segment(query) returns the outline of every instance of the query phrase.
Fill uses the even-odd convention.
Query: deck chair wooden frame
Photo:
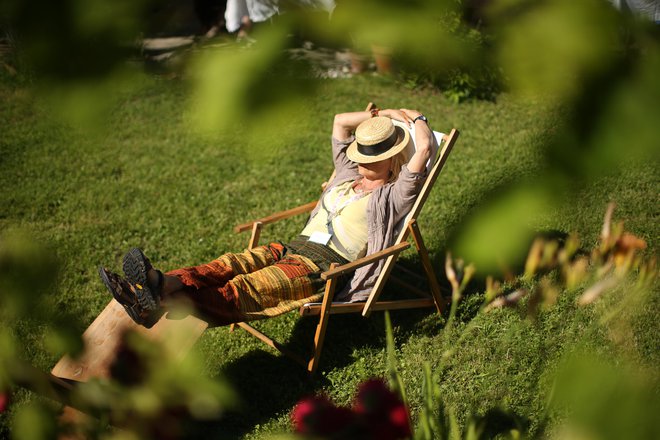
[[[322,279],[326,280],[323,302],[307,304],[298,309],[302,316],[318,315],[319,319],[314,337],[312,358],[307,361],[287,350],[284,346],[243,321],[231,326],[232,331],[237,325],[268,345],[280,351],[305,367],[313,375],[318,367],[330,315],[342,313],[360,313],[366,318],[374,311],[378,311],[433,307],[441,314],[445,303],[417,222],[418,217],[459,135],[458,130],[452,129],[449,134],[442,135],[439,141],[439,152],[424,184],[411,210],[404,220],[405,225],[392,246],[344,265],[332,265],[329,270],[321,274]],[[350,303],[337,303],[333,302],[338,276],[353,272],[358,268],[375,262],[382,259],[387,259],[366,302]],[[421,262],[430,292],[421,291],[392,275],[392,270],[400,253],[412,246],[407,240],[412,237]],[[311,212],[319,201],[314,201],[309,203],[236,226],[234,231],[238,233],[251,230],[251,234],[248,244],[249,248],[257,246],[263,226],[301,214]],[[395,282],[421,298],[384,301],[378,299],[387,281]],[[365,110],[370,110],[376,106],[370,102]],[[334,172],[329,181],[334,177]]]

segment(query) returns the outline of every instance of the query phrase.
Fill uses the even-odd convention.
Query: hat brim
[[[348,159],[359,164],[375,163],[387,159],[396,155],[411,145],[411,138],[410,133],[405,124],[397,120],[392,119],[392,122],[397,133],[397,141],[393,146],[383,153],[376,155],[366,155],[359,152],[357,142],[356,140],[349,145],[346,152]]]

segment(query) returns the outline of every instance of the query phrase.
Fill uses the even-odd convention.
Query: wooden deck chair
[[[319,320],[314,338],[313,355],[307,362],[289,351],[281,344],[244,322],[236,324],[270,346],[279,350],[304,366],[313,375],[318,366],[330,315],[342,313],[360,313],[367,318],[373,311],[378,311],[427,307],[436,307],[438,314],[442,312],[444,301],[416,220],[421,212],[425,202],[459,135],[458,130],[452,129],[449,135],[433,132],[440,148],[428,176],[411,210],[404,220],[404,225],[394,245],[388,248],[341,266],[334,265],[320,276],[326,281],[323,303],[312,303],[302,306],[299,311],[302,316],[319,315]],[[366,302],[348,303],[339,303],[333,302],[337,278],[341,275],[353,272],[358,268],[377,261],[381,259],[387,259]],[[391,273],[399,254],[411,246],[407,239],[412,236],[429,288],[429,292],[422,291],[398,279]],[[239,225],[234,228],[237,233],[252,230],[248,245],[250,248],[257,245],[263,225],[276,222],[299,214],[311,212],[319,201],[315,201],[256,220]],[[387,281],[395,282],[421,298],[379,301],[380,295]],[[374,103],[369,103],[367,111],[374,107]]]

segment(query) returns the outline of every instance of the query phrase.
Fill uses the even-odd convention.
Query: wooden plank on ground
[[[80,358],[74,359],[68,356],[61,358],[52,370],[53,375],[61,378],[79,381],[86,381],[93,377],[108,377],[110,368],[120,343],[122,334],[127,330],[134,330],[153,340],[166,340],[171,337],[177,337],[177,344],[167,344],[175,352],[169,353],[176,359],[183,359],[208,326],[206,322],[190,315],[182,319],[168,319],[165,315],[150,329],[137,325],[128,315],[120,304],[113,299],[92,323],[82,336],[85,347],[84,351]]]

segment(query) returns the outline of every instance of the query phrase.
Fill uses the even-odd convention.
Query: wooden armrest
[[[297,215],[307,212],[311,212],[315,207],[318,201],[314,201],[288,210],[278,212],[269,216],[246,223],[235,226],[234,231],[237,233],[243,232],[251,229],[253,224],[257,222],[264,224],[268,224]]]
[[[392,255],[397,254],[410,247],[410,243],[404,240],[404,242],[394,245],[381,251],[377,252],[341,266],[326,271],[321,274],[322,279],[327,280],[353,271],[358,268]]]

